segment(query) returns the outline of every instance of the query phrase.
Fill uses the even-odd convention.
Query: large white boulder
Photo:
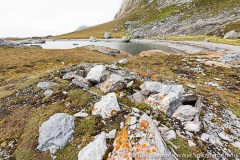
[[[159,82],[151,81],[147,81],[143,83],[140,87],[142,90],[142,94],[147,96],[152,93],[156,93],[169,94],[171,92],[178,94],[181,94],[185,92],[183,86],[184,85],[169,85],[163,84]]]
[[[40,126],[39,131],[39,136],[37,149],[41,151],[46,151],[48,150],[53,154],[59,149],[63,148],[71,139],[72,141],[73,135],[71,134],[73,134],[75,126],[74,122],[75,118],[72,116],[68,115],[64,113],[57,113],[52,116]]]
[[[98,65],[94,67],[89,71],[89,73],[87,75],[86,79],[93,82],[99,83],[101,79],[101,78],[103,75],[103,73],[106,69],[107,68],[103,65]]]
[[[120,109],[117,99],[116,94],[114,93],[110,93],[105,96],[103,96],[99,102],[95,103],[94,107],[92,111],[92,115],[101,115],[103,119],[104,118],[109,118],[118,112]]]
[[[190,106],[192,105],[181,105],[183,106],[179,106],[175,112],[173,113],[172,117],[174,117],[180,120],[181,121],[189,121],[193,120],[197,113],[198,113],[198,109],[195,107]]]
[[[114,90],[119,90],[123,89],[124,85],[124,79],[123,77],[116,74],[111,74],[109,78],[103,83],[101,84],[100,89],[101,90],[106,93],[109,92],[116,91]]]
[[[106,136],[105,132],[102,132],[101,134],[95,137],[94,141],[90,143],[85,147],[78,153],[78,160],[102,160],[104,155],[105,155],[105,153],[107,149],[106,140]]]
[[[129,127],[129,123],[125,123],[125,125],[121,131],[117,136],[114,142],[114,148],[110,155],[110,159],[117,159],[115,160],[122,159],[133,159],[137,157],[135,156],[145,156],[138,159],[142,159],[151,160],[153,159],[153,157],[159,156],[158,159],[167,160],[174,160],[171,153],[167,147],[167,146],[161,136],[159,131],[157,127],[153,121],[147,114],[143,114],[138,121],[140,123],[134,124]],[[136,130],[132,130],[131,127],[136,124]],[[161,155],[165,155],[161,157],[160,158]],[[128,118],[127,121],[129,121]]]
[[[146,104],[150,105],[153,109],[162,111],[162,112],[166,113],[168,111],[169,105],[170,103],[178,98],[178,94],[174,93],[175,92],[170,92],[170,93],[166,95],[166,94],[161,93],[152,95],[148,97],[145,101]]]

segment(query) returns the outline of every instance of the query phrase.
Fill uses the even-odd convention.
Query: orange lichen
[[[149,122],[145,120],[142,120],[140,123],[142,127],[146,129],[147,128],[149,127]]]
[[[110,114],[113,115],[117,113],[117,111],[116,110],[112,110]]]
[[[120,148],[129,148],[129,145],[127,140],[128,140],[127,128],[124,128],[121,133],[117,136],[115,143],[115,149],[118,150]]]
[[[149,154],[152,152],[148,149],[147,151],[146,149],[146,153]]]
[[[148,146],[146,144],[142,144],[142,148],[146,148]]]
[[[152,152],[156,152],[156,149],[152,149]]]

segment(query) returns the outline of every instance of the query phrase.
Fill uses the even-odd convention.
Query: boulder
[[[152,93],[156,93],[169,94],[171,92],[178,94],[181,94],[185,92],[183,86],[181,85],[169,85],[163,84],[159,82],[149,81],[147,81],[143,83],[140,87],[142,90],[142,94],[147,96],[151,94]]]
[[[116,94],[114,93],[110,93],[105,96],[103,96],[99,102],[95,103],[94,107],[92,111],[92,115],[101,115],[103,119],[104,118],[109,118],[118,112],[120,109],[117,99]]]
[[[172,92],[171,92],[168,94],[161,93],[152,95],[148,97],[145,101],[146,104],[150,105],[153,109],[163,111],[161,112],[167,113],[167,112],[169,109],[169,105],[170,103],[178,98],[178,95],[176,93]]]
[[[110,39],[111,37],[111,33],[109,32],[105,32],[104,35],[105,40],[106,39]]]
[[[133,159],[137,156],[147,156],[140,159],[144,158],[148,160],[150,160],[154,158],[152,157],[163,155],[160,160],[174,160],[171,153],[167,147],[167,146],[161,136],[159,131],[157,127],[153,121],[147,114],[143,114],[138,121],[140,122],[136,124],[135,123],[137,129],[133,130],[131,129],[133,125],[129,127],[128,128],[128,124],[119,132],[114,142],[114,147],[113,151],[108,155],[110,155],[109,159],[126,159],[126,157],[129,159]],[[160,157],[157,158],[160,159]]]
[[[232,141],[228,134],[227,134],[223,131],[219,133],[218,132],[218,136],[223,140],[227,141],[232,142]]]
[[[37,149],[41,151],[45,151],[49,150],[51,152],[50,153],[54,154],[58,149],[62,149],[69,141],[73,139],[73,134],[75,126],[74,122],[75,118],[72,116],[68,115],[64,113],[57,113],[52,116],[40,126],[39,130],[39,134],[38,143]]]
[[[179,119],[181,121],[189,121],[193,120],[198,112],[198,109],[194,107],[193,107],[190,105],[183,105],[179,107],[178,107],[176,111],[173,113],[172,117]]]
[[[106,137],[105,132],[102,132],[101,134],[95,137],[94,141],[90,143],[85,147],[78,153],[78,160],[102,160],[104,155],[105,155],[105,153],[107,149],[106,141]]]
[[[101,90],[106,93],[109,92],[115,91],[116,90],[120,90],[124,88],[124,79],[123,77],[116,74],[111,74],[109,78],[103,83],[101,84],[100,89]]]
[[[204,142],[206,143],[209,139],[209,137],[210,135],[206,133],[204,133],[202,134],[200,139]]]
[[[125,36],[124,37],[123,36],[121,40],[123,41],[121,42],[130,42],[131,38],[129,36]]]
[[[90,42],[97,42],[97,41],[96,37],[92,36],[90,38]]]
[[[74,72],[70,71],[72,72],[67,72],[63,77],[62,79],[65,80],[70,80],[74,78],[75,76]]]
[[[222,38],[227,39],[236,39],[240,37],[240,33],[239,33],[234,30],[232,30],[228,32],[224,35],[224,37]]]
[[[72,83],[75,84],[80,87],[85,89],[89,89],[90,84],[91,85],[88,80],[87,80],[80,76],[73,76],[76,78],[72,80]]]
[[[106,69],[107,68],[103,65],[98,65],[94,67],[89,71],[90,72],[86,75],[88,76],[84,79],[90,80],[88,81],[95,83],[99,83],[101,79],[101,78],[103,75],[103,73]]]

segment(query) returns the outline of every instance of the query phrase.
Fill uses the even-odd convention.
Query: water
[[[119,50],[127,52],[133,55],[136,55],[142,52],[143,51],[158,49],[163,50],[161,51],[176,53],[182,53],[170,47],[169,47],[157,44],[150,43],[146,43],[138,42],[133,41],[129,43],[125,43],[117,40],[99,40],[96,42],[91,42],[88,40],[58,40],[54,41],[46,41],[46,43],[44,44],[39,44],[45,49],[67,49],[85,46],[90,45],[95,45],[109,47],[115,49],[119,49]],[[72,45],[74,44],[79,44],[77,45]]]

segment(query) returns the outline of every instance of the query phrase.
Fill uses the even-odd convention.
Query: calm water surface
[[[142,52],[143,51],[158,49],[162,50],[166,52],[178,53],[182,53],[178,51],[169,47],[157,44],[147,43],[135,42],[133,41],[129,43],[125,43],[120,41],[112,40],[99,40],[96,42],[91,42],[88,40],[58,40],[56,41],[46,41],[46,43],[44,44],[39,44],[45,49],[67,49],[85,46],[90,45],[95,45],[109,47],[114,49],[118,49],[129,53],[133,55],[136,55]],[[79,44],[77,45],[72,45],[74,44]]]

